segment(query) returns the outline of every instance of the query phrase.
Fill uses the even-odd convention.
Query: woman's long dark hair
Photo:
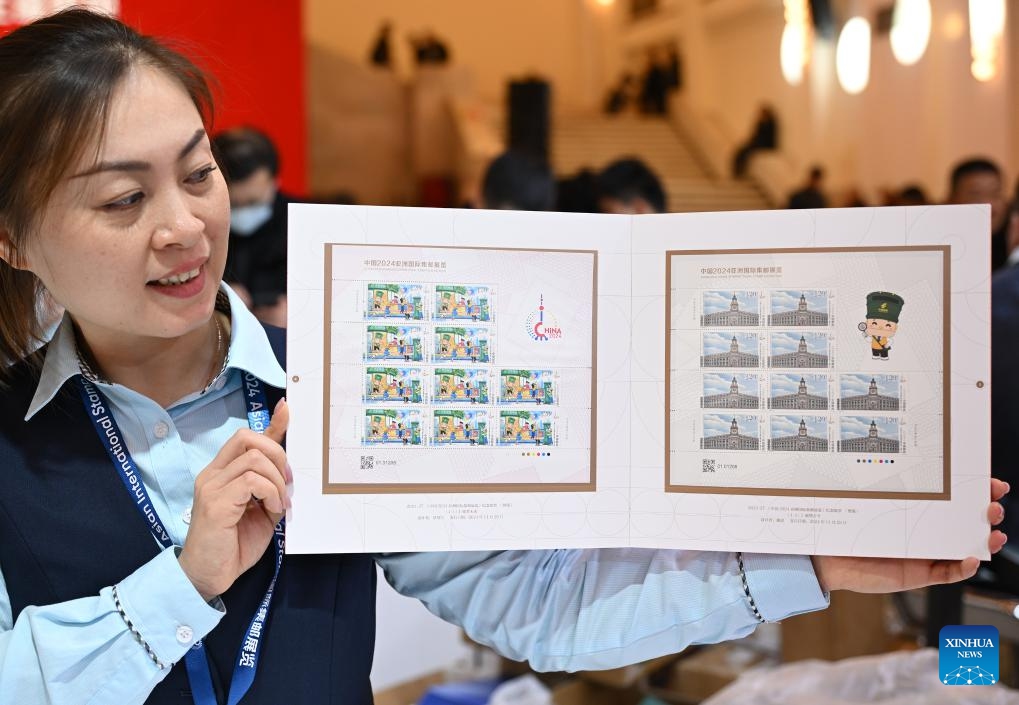
[[[206,75],[184,55],[106,15],[80,9],[69,9],[21,27],[0,39],[0,235],[7,234],[7,262],[0,260],[0,377],[7,362],[23,359],[37,346],[43,333],[38,311],[44,288],[36,276],[20,267],[25,243],[38,234],[40,216],[51,196],[70,168],[85,156],[84,149],[101,145],[109,105],[115,88],[133,65],[148,65],[164,71],[185,87],[208,128],[212,120],[213,101]]]

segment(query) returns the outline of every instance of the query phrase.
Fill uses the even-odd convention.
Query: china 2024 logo
[[[544,302],[543,295],[540,295],[538,309],[529,314],[526,321],[527,334],[535,341],[544,342],[563,338],[563,331],[554,315],[547,311]]]

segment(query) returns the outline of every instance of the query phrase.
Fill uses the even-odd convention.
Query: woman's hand
[[[178,559],[183,571],[206,601],[225,592],[236,579],[260,559],[273,536],[275,527],[290,504],[286,484],[291,481],[286,455],[281,445],[289,424],[289,410],[282,399],[276,406],[269,426],[262,435],[248,429],[239,430],[227,441],[210,465],[203,470],[196,479],[191,521],[187,537]]]
[[[828,556],[813,556],[812,561],[822,590],[829,591],[842,589],[867,593],[887,593],[964,580],[975,574],[979,566],[980,560],[972,556],[960,561],[915,559],[867,558]],[[1004,517],[1004,509],[998,501],[1009,492],[1010,486],[1002,481],[991,478],[991,503],[988,509],[988,518],[992,526],[1000,524]],[[999,552],[1008,539],[1000,530],[992,530],[987,543],[992,554]]]

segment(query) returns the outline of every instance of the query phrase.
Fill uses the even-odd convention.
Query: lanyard
[[[94,384],[79,375],[77,378],[83,403],[108,455],[116,468],[126,488],[149,527],[152,534],[164,549],[174,545],[150,500],[132,457],[106,398]],[[273,541],[276,556],[274,573],[267,590],[247,629],[237,657],[229,690],[227,705],[236,705],[251,687],[256,672],[262,641],[264,624],[268,614],[283,558],[285,540],[284,519],[275,526]],[[203,642],[199,639],[186,654],[185,663],[195,705],[217,705],[209,663]],[[249,427],[260,434],[268,427],[270,419],[265,392],[259,378],[244,372],[244,393]]]

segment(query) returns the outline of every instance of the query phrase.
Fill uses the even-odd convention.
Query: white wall
[[[538,73],[553,82],[555,109],[569,111],[591,107],[598,81],[590,75],[592,62],[590,36],[594,29],[584,10],[590,0],[486,0],[479,2],[464,0],[428,0],[424,2],[405,0],[374,0],[370,2],[338,2],[334,0],[305,0],[305,37],[313,47],[366,62],[379,26],[388,18],[394,25],[391,49],[398,53],[397,64],[404,75],[412,69],[406,36],[429,28],[447,43],[454,63],[471,68],[481,99],[502,102],[505,96],[507,79]]]
[[[782,3],[777,0],[718,0],[706,6],[699,0],[674,0],[672,7],[659,18],[628,25],[616,13],[615,56],[623,56],[643,36],[657,36],[656,31],[674,32],[683,49],[688,97],[696,108],[722,122],[734,137],[743,138],[749,131],[759,103],[770,102],[779,113],[782,144],[792,163],[804,170],[815,161],[827,166],[832,191],[859,185],[874,195],[880,187],[898,187],[907,181],[920,182],[935,200],[944,197],[948,170],[957,160],[974,155],[987,155],[1002,164],[1009,180],[1015,176],[1019,149],[1019,121],[1012,120],[1013,108],[1019,106],[1018,71],[1012,70],[1019,53],[1007,40],[1001,75],[984,84],[971,78],[966,0],[936,0],[933,5],[933,31],[926,54],[914,67],[902,67],[892,56],[887,36],[873,38],[869,87],[860,95],[850,96],[839,87],[834,70],[834,41],[816,41],[809,71],[801,86],[789,86],[781,76],[778,59],[780,38],[784,22]],[[873,21],[874,9],[890,4],[891,0],[860,0],[856,5]],[[1009,2],[1009,24],[1018,21],[1019,3]]]
[[[470,649],[461,637],[461,630],[431,614],[419,601],[402,596],[390,587],[379,569],[378,578],[376,646],[371,681],[375,691],[399,684],[437,670],[442,670],[458,659],[469,655]]]

